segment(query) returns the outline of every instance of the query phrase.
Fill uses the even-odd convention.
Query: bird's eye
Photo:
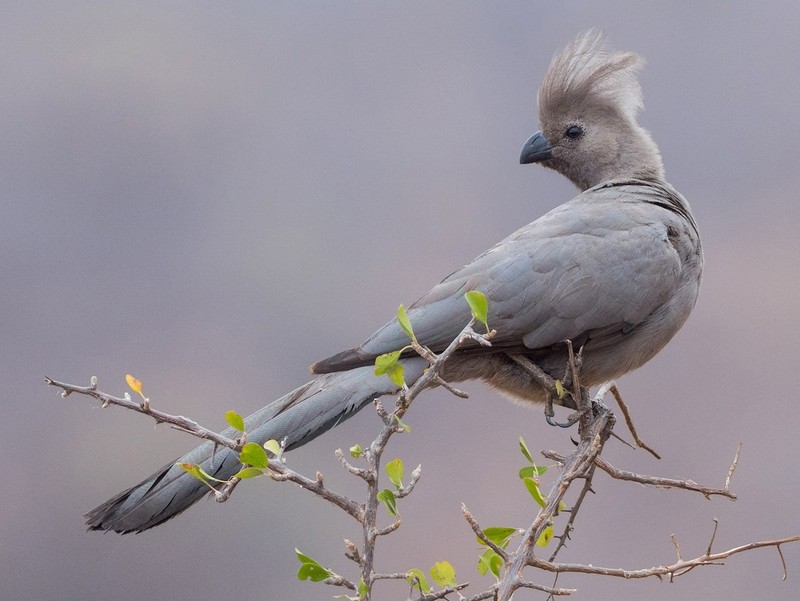
[[[568,138],[572,139],[576,139],[583,135],[584,131],[582,127],[577,125],[572,125],[565,130],[564,135]]]

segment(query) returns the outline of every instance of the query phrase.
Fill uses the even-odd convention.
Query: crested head
[[[635,53],[608,51],[602,32],[592,30],[579,36],[553,58],[539,91],[539,117],[543,135],[549,145],[548,152],[539,156],[534,160],[565,175],[583,190],[612,179],[625,178],[663,180],[664,176],[660,154],[648,132],[637,123],[637,116],[643,108],[642,93],[636,74],[644,65],[644,59]]]
[[[539,103],[540,117],[547,118],[550,114],[577,113],[588,108],[604,109],[610,112],[616,112],[628,120],[635,122],[637,115],[643,108],[642,92],[636,75],[646,62],[641,56],[632,52],[611,52],[606,49],[605,36],[599,30],[590,30],[575,39],[553,58],[541,85],[539,93]]]

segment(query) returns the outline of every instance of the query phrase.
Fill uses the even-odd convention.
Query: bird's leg
[[[569,415],[565,423],[557,422],[552,419],[553,414],[552,403],[552,393],[548,395],[548,401],[545,411],[546,419],[549,425],[567,428],[579,422],[591,412],[594,416],[601,412],[599,408],[595,413],[593,402],[589,399],[588,390],[581,386],[579,375],[582,364],[583,345],[578,351],[576,355],[573,351],[572,341],[567,338],[566,342],[568,353],[568,359],[563,381],[570,388],[566,390],[561,386],[562,391],[571,396],[576,411]]]

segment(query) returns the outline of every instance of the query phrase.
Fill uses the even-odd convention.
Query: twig
[[[363,536],[362,570],[361,575],[367,586],[367,601],[371,595],[372,584],[374,579],[373,569],[375,545],[378,536],[395,530],[400,524],[399,520],[383,530],[377,527],[378,488],[377,484],[381,458],[390,437],[403,430],[398,424],[413,401],[420,392],[432,385],[440,385],[460,396],[465,394],[446,383],[441,376],[441,372],[448,359],[466,342],[471,340],[485,346],[491,346],[490,340],[495,334],[494,330],[483,335],[475,332],[473,328],[475,321],[474,316],[460,333],[443,352],[437,355],[414,340],[412,344],[416,351],[428,361],[431,366],[409,387],[404,387],[397,398],[393,412],[388,413],[376,398],[375,408],[385,425],[364,453],[368,466],[362,477],[368,484],[367,499],[364,505]],[[398,496],[407,496],[419,478],[421,471],[417,467],[408,486],[398,492]],[[438,592],[433,596],[425,595],[423,599],[437,599],[442,598]],[[451,587],[450,593],[460,590],[463,586]],[[342,454],[341,460],[347,466]]]
[[[484,544],[495,552],[504,562],[508,562],[509,558],[508,553],[486,536],[484,532],[464,503],[461,506],[462,513],[475,534]]]
[[[229,438],[218,433],[201,426],[196,422],[183,416],[172,415],[153,409],[148,401],[140,403],[132,400],[128,397],[117,397],[97,390],[97,378],[92,376],[90,386],[85,387],[69,384],[45,377],[45,382],[49,385],[62,389],[61,397],[65,398],[72,393],[83,394],[99,400],[104,408],[110,405],[115,405],[150,416],[155,420],[157,424],[166,423],[174,428],[199,438],[213,441],[217,444],[228,448],[239,453],[243,444],[241,440]]]
[[[364,507],[345,496],[326,487],[319,472],[316,479],[311,479],[290,469],[282,462],[270,460],[267,474],[273,481],[287,481],[292,482],[313,493],[343,510],[360,523],[365,522]]]
[[[621,395],[615,383],[611,381],[609,388],[610,391],[614,397],[622,413],[626,424],[632,436],[638,447],[642,448],[652,454],[657,459],[661,459],[661,456],[653,449],[649,446],[639,437],[635,427],[628,408]]]
[[[546,507],[540,510],[534,521],[526,531],[516,551],[511,553],[505,574],[499,584],[497,595],[497,601],[509,601],[514,591],[521,586],[523,569],[539,560],[535,556],[535,545],[544,529],[556,513],[560,503],[573,481],[577,478],[588,476],[616,420],[610,411],[601,411],[591,420],[576,449],[565,461],[562,472],[554,484],[547,498]]]
[[[728,486],[730,480],[728,479],[724,488],[714,488],[701,485],[689,479],[684,480],[654,476],[643,475],[628,471],[617,469],[601,457],[596,457],[595,462],[598,467],[615,479],[635,482],[648,485],[665,488],[678,488],[701,493],[707,498],[714,496],[723,496],[732,500],[736,500],[737,496],[731,492]]]
[[[590,492],[594,493],[592,486],[592,478],[596,466],[592,466],[584,481],[584,484],[575,503],[567,510],[570,516],[561,535],[558,536],[559,542],[548,559],[553,562],[560,550],[566,546],[566,542],[571,539],[571,533],[574,528],[574,523],[580,508],[586,495]]]
[[[737,554],[763,547],[775,547],[779,549],[781,545],[800,541],[800,536],[792,536],[778,539],[754,542],[729,549],[725,551],[711,554],[707,553],[693,559],[685,560],[680,559],[671,565],[651,567],[646,569],[630,570],[589,565],[565,563],[553,563],[536,558],[531,562],[532,566],[552,572],[562,573],[569,572],[619,577],[627,579],[635,579],[653,577],[661,578],[665,576],[676,577],[681,575],[691,568],[706,565],[719,565],[722,560]]]

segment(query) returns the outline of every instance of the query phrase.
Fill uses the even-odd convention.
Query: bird
[[[637,122],[643,105],[638,73],[645,63],[640,54],[611,50],[602,31],[590,30],[577,36],[552,58],[538,92],[539,129],[522,146],[520,164],[537,164],[562,174],[578,188],[578,194],[501,241],[441,281],[406,310],[418,341],[436,353],[444,349],[461,331],[472,315],[463,294],[474,290],[482,292],[488,300],[488,322],[496,332],[490,347],[476,345],[461,347],[444,366],[442,377],[447,382],[481,380],[518,403],[545,403],[549,397],[544,387],[511,357],[522,355],[554,377],[564,372],[568,356],[566,340],[582,350],[581,384],[597,386],[638,368],[655,356],[681,328],[695,306],[701,282],[703,257],[699,231],[687,200],[666,181],[661,154],[650,133]],[[347,419],[378,397],[399,392],[399,387],[384,375],[375,375],[374,363],[377,356],[406,347],[408,337],[395,317],[358,346],[312,364],[313,379],[246,418],[247,441],[262,443],[271,439],[283,441],[286,449],[298,448]],[[176,463],[199,464],[210,475],[225,480],[242,468],[237,453],[207,442],[84,515],[89,531],[142,532],[178,515],[209,492],[207,486],[189,474]],[[421,376],[428,364],[422,357],[405,355],[400,359],[409,386]],[[232,429],[223,433],[233,438],[238,434]]]

